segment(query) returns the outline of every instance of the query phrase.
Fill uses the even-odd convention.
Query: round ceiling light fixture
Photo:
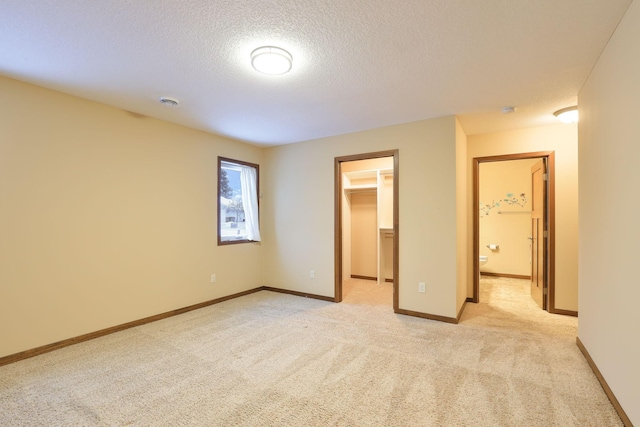
[[[578,106],[572,106],[565,108],[561,109],[553,113],[558,119],[565,123],[574,123],[578,122]]]
[[[272,75],[280,75],[286,73],[292,69],[292,57],[290,53],[283,49],[272,46],[264,46],[256,49],[251,52],[251,63],[254,69],[262,73]]]

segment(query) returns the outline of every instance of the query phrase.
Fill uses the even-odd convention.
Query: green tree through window
[[[259,208],[258,200],[259,166],[251,163],[219,157],[218,162],[218,245],[260,241]]]
[[[221,196],[226,198],[231,199],[233,195],[233,190],[230,185],[229,182],[227,171],[223,169],[220,169],[220,194]]]

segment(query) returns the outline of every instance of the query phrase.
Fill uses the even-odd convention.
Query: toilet
[[[488,256],[479,255],[479,266],[481,266],[487,263],[488,261]],[[479,282],[481,277],[481,273],[479,268],[478,270],[478,284]]]

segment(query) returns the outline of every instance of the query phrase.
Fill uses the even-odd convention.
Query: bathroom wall
[[[541,159],[527,159],[522,160],[491,162],[479,164],[479,197],[480,203],[479,228],[479,244],[480,254],[489,256],[489,262],[481,267],[481,272],[489,273],[530,277],[531,271],[530,257],[531,246],[528,238],[531,234],[531,166]],[[498,250],[490,250],[487,246],[491,244],[500,245]]]

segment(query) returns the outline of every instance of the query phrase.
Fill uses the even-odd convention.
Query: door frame
[[[394,231],[393,242],[393,310],[397,313],[399,306],[399,211],[399,149],[337,157],[336,156],[334,162],[334,224],[335,228],[334,233],[334,270],[335,274],[334,281],[335,285],[334,302],[341,302],[343,298],[342,293],[343,283],[343,267],[342,263],[343,253],[342,249],[343,239],[342,214],[343,205],[342,200],[342,195],[343,191],[342,180],[341,164],[345,162],[373,159],[387,157],[393,157],[393,229]]]
[[[472,207],[473,213],[473,295],[470,302],[479,303],[479,208],[479,165],[482,163],[541,158],[546,159],[548,179],[547,184],[546,204],[547,210],[547,248],[545,260],[545,283],[547,292],[545,302],[546,311],[556,314],[568,314],[563,310],[555,309],[555,151],[542,151],[537,152],[520,153],[473,158],[473,203]]]

